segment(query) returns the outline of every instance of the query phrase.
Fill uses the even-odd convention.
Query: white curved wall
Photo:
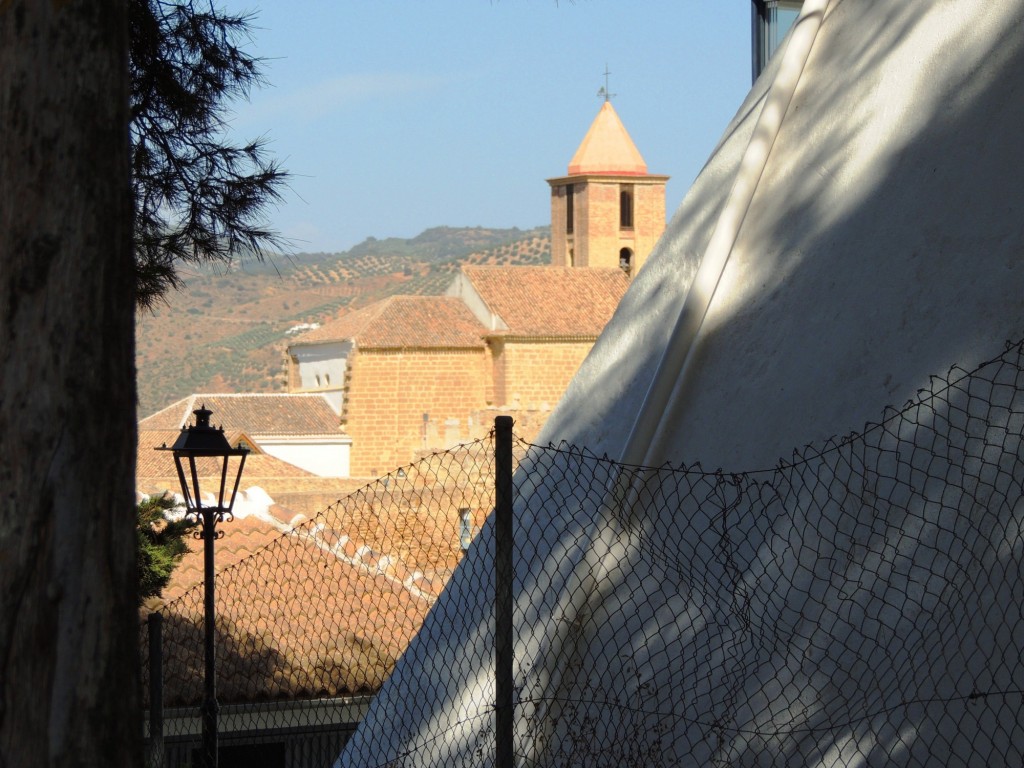
[[[900,406],[955,363],[967,368],[1000,352],[1004,340],[1024,335],[1024,179],[1020,129],[1024,118],[1024,1],[900,2],[831,0],[704,319],[645,458],[647,464],[694,462],[735,472],[770,467],[805,445],[860,429],[889,405]],[[567,440],[596,454],[621,455],[687,293],[701,264],[779,63],[762,76],[538,439],[538,444]],[[487,568],[492,533],[487,527],[456,574],[342,757],[349,765],[380,764],[431,737],[431,748],[416,752],[417,764],[472,762],[476,726],[459,716],[494,696],[485,627],[492,609],[473,568]],[[615,560],[616,545],[600,535],[601,499],[587,496],[576,505],[517,511],[526,530],[517,542],[533,554],[517,564],[518,607],[528,619],[516,629],[518,668],[549,665],[551,691],[586,688],[588,674],[607,678],[627,673],[600,651],[608,636],[637,648],[685,646],[686,623],[661,622],[660,634],[648,635],[634,610],[610,614],[598,633],[568,642],[532,632],[547,625],[574,626],[587,609],[568,586],[584,584]],[[677,617],[727,613],[730,595],[706,595],[702,606],[661,575],[644,566],[618,573],[606,587],[608,601],[626,600],[638,583]],[[796,764],[820,764],[848,747],[808,740],[791,756]],[[889,752],[892,761],[909,760],[923,735],[906,731],[907,749]],[[534,603],[525,586],[545,580],[554,599]],[[970,735],[957,741],[936,739],[936,749],[970,749]],[[737,657],[730,670],[759,669],[756,660]],[[759,670],[782,681],[791,671],[768,664]],[[709,754],[675,756],[680,763],[708,764]],[[970,754],[946,755],[949,763],[972,764]],[[556,666],[567,656],[583,660],[576,668]],[[1024,752],[1024,744],[1005,743],[1007,754]],[[977,727],[1004,729],[995,718]],[[891,651],[897,656],[902,639],[894,634]],[[435,674],[439,670],[460,670],[456,677]],[[708,668],[709,681],[722,671]]]

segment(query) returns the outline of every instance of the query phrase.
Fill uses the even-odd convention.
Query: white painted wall
[[[649,463],[701,461],[704,466],[740,470],[771,466],[794,447],[859,428],[888,405],[905,403],[935,373],[984,359],[1024,328],[1020,259],[1024,235],[1016,214],[1023,208],[1018,127],[1024,117],[1024,102],[1014,94],[1021,76],[1007,67],[1020,52],[1013,34],[1021,3],[909,4],[832,3],[723,274],[671,412],[662,419],[674,432]],[[615,456],[638,411],[714,227],[718,202],[733,182],[736,156],[718,153],[696,183],[550,421],[543,439],[567,439]],[[741,112],[758,107],[748,99]]]
[[[285,440],[260,437],[258,441],[260,448],[267,453],[302,469],[322,477],[350,477],[350,465],[351,439],[347,438],[341,439],[293,438]]]
[[[343,341],[313,345],[292,347],[289,351],[297,366],[299,391],[308,392],[322,392],[335,411],[340,413],[343,405],[342,397],[347,361],[352,349],[352,341]]]

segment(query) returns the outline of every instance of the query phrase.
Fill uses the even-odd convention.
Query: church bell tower
[[[648,174],[646,164],[612,106],[607,89],[602,89],[605,101],[568,166],[568,175],[548,180],[551,190],[551,241],[553,266],[588,267],[619,267],[631,275],[640,269],[665,228],[665,187],[669,176]]]

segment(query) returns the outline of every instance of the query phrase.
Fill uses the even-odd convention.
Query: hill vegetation
[[[547,226],[530,230],[434,227],[411,239],[368,239],[344,253],[302,253],[269,261],[245,261],[228,270],[203,267],[181,275],[186,288],[171,295],[153,311],[140,314],[136,330],[139,416],[148,415],[193,392],[285,392],[284,351],[291,337],[287,331],[303,324],[322,322],[395,294],[436,295],[443,293],[462,264],[537,265],[550,263],[550,242]]]

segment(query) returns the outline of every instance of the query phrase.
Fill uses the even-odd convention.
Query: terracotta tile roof
[[[628,278],[621,269],[610,269],[534,266],[499,267],[489,266],[462,266],[463,272],[491,311],[500,317],[508,327],[504,335],[540,338],[561,338],[578,336],[596,338],[611,318],[629,284]]]
[[[218,634],[218,698],[224,703],[345,695],[376,690],[391,671],[443,587],[460,555],[454,524],[429,530],[425,539],[434,544],[418,548],[426,564],[411,562],[396,551],[382,550],[354,533],[365,520],[327,512],[294,528],[284,522],[291,513],[275,505],[266,515],[252,515],[219,525],[225,536],[216,542],[216,603]],[[202,693],[202,542],[195,540],[163,595],[165,702],[169,706],[199,703]],[[422,514],[408,528],[424,532]],[[410,557],[417,548],[399,547]],[[361,510],[372,515],[371,506]]]
[[[346,315],[298,337],[292,346],[354,339],[360,348],[483,348],[483,327],[462,301],[456,298],[440,296],[393,296]]]
[[[256,436],[342,436],[339,418],[325,398],[318,394],[193,394],[139,421],[139,430],[179,430],[183,425],[192,421],[192,412],[203,403],[214,413],[210,421],[217,426],[223,425],[229,431],[240,431]]]
[[[242,479],[242,490],[258,487],[275,499],[282,495],[297,492],[319,492],[318,500],[329,494],[335,499],[339,498],[349,486],[337,478],[323,478],[273,456],[260,452],[257,445],[247,458]],[[148,494],[160,494],[168,491],[180,495],[180,486],[172,456],[169,452],[155,450],[162,445],[171,445],[179,434],[179,430],[140,430],[137,451],[136,474],[136,490]],[[200,465],[200,488],[212,488],[219,483],[219,466],[210,459]],[[303,506],[295,511],[313,514],[324,506],[321,502],[315,510]]]
[[[217,540],[216,611],[217,615],[218,697],[221,703],[329,697],[377,690],[422,622],[433,600],[403,584],[401,579],[380,565],[381,555],[346,541],[329,552],[311,522],[287,534],[269,520],[250,517],[223,524],[224,538]],[[203,590],[199,580],[190,587],[167,589],[178,598],[164,605],[164,691],[166,706],[198,704],[202,697],[203,665]],[[174,578],[202,577],[201,548],[198,542]]]
[[[178,489],[178,482],[172,453],[155,450],[164,444],[170,446],[180,432],[161,430],[140,430],[137,453],[136,476],[137,487],[147,493],[158,487]],[[257,485],[264,487],[267,480],[282,480],[298,478],[317,478],[318,476],[275,457],[257,450],[250,453],[246,460],[243,478],[246,486]],[[219,471],[214,460],[205,460],[201,465],[200,479],[213,478]]]
[[[330,697],[375,691],[391,671],[462,556],[458,510],[471,509],[474,531],[481,526],[494,503],[490,442],[482,441],[428,457],[388,477],[367,485],[308,520],[297,518],[278,504],[219,526],[225,535],[216,542],[216,602],[218,642],[218,699],[223,703]],[[202,542],[196,540],[165,591],[165,602],[148,606],[164,614],[164,673],[166,706],[195,705],[202,699]],[[144,628],[140,641],[145,678],[148,647]]]
[[[228,568],[270,544],[290,528],[287,524],[293,515],[283,508],[275,506],[265,515],[254,514],[238,517],[217,526],[225,535],[216,541],[215,562],[217,572]],[[163,592],[161,603],[168,604],[203,582],[203,542],[197,538],[187,542],[190,552],[184,556],[178,567],[174,570],[172,579]]]
[[[568,175],[647,175],[646,164],[618,116],[610,101],[605,101],[568,166]]]
[[[334,502],[366,483],[366,479],[320,477],[268,454],[261,453],[257,444],[247,458],[242,481],[242,490],[256,486],[264,490],[271,498],[308,517],[312,517]],[[172,457],[170,453],[154,450],[164,444],[171,445],[179,434],[179,430],[141,430],[139,434],[136,470],[136,490],[148,494],[159,494],[167,491],[181,493]],[[220,479],[214,477],[215,469],[211,462],[200,478],[202,487],[211,487]],[[233,436],[228,440],[234,444]]]
[[[375,322],[383,311],[390,299],[384,299],[326,322],[318,328],[299,334],[289,346],[297,346],[342,341],[357,338],[367,326]]]

